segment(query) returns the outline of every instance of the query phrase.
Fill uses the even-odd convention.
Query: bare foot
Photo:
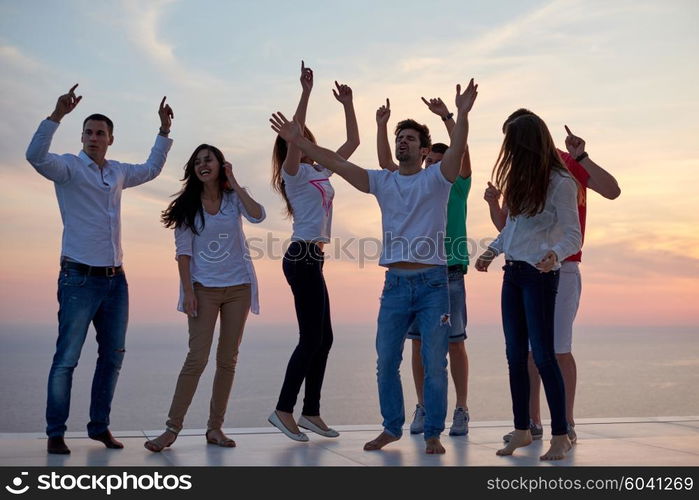
[[[300,434],[301,432],[297,425],[295,421],[292,413],[284,412],[283,411],[275,410],[277,415],[284,425],[288,430],[295,434]]]
[[[425,452],[428,454],[445,454],[445,449],[442,445],[438,437],[434,437],[425,440],[426,446]]]
[[[526,446],[532,443],[532,438],[531,433],[529,429],[525,430],[521,430],[515,429],[510,436],[512,436],[510,440],[505,447],[497,451],[496,454],[500,456],[507,456],[512,455],[515,449]]]
[[[171,446],[175,441],[178,435],[168,430],[167,430],[156,438],[145,442],[144,445],[145,448],[152,452],[159,452],[166,448]]]
[[[567,435],[553,435],[550,443],[551,445],[549,449],[544,455],[540,456],[540,460],[560,460],[564,458],[569,450],[573,447]]]
[[[382,449],[385,446],[390,443],[398,440],[399,438],[392,435],[384,431],[378,437],[373,440],[366,443],[363,449],[366,451],[373,451]]]

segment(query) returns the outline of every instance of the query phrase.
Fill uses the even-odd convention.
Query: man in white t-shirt
[[[364,445],[365,451],[378,450],[401,437],[405,411],[399,368],[408,327],[415,319],[424,333],[422,351],[425,372],[424,395],[426,411],[424,433],[427,454],[445,453],[439,437],[444,428],[447,404],[447,364],[448,336],[450,320],[446,262],[444,248],[447,202],[451,186],[458,174],[468,132],[468,114],[477,96],[477,86],[472,79],[463,94],[459,84],[456,91],[457,120],[450,146],[439,165],[426,170],[420,168],[428,141],[416,123],[397,132],[395,149],[399,167],[398,171],[367,170],[351,163],[330,150],[317,146],[304,137],[300,124],[289,121],[279,112],[270,119],[273,129],[289,142],[295,144],[310,158],[342,177],[359,190],[376,196],[382,213],[383,246],[379,264],[388,268],[381,301],[376,342],[378,361],[377,377],[384,432]]]

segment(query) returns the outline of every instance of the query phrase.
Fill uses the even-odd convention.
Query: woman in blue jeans
[[[527,364],[529,343],[543,382],[551,416],[552,436],[550,449],[540,457],[543,461],[563,459],[571,447],[567,434],[564,385],[555,355],[553,339],[555,299],[558,285],[560,262],[579,251],[582,241],[577,208],[581,190],[559,156],[545,122],[535,115],[525,115],[508,122],[503,143],[494,171],[496,187],[501,190],[509,210],[509,217],[501,233],[478,259],[475,266],[477,270],[485,272],[495,257],[504,252],[506,261],[502,292],[502,315],[515,429],[509,442],[497,455],[511,455],[515,449],[529,445],[532,441],[529,425],[529,382]]]
[[[320,399],[328,355],[333,341],[328,293],[323,274],[324,253],[322,248],[330,239],[334,191],[329,178],[332,173],[303,155],[299,148],[277,136],[273,154],[272,186],[285,200],[287,214],[293,218],[292,242],[283,259],[283,272],[293,294],[299,329],[299,341],[289,360],[276,408],[268,418],[269,422],[295,441],[305,442],[309,439],[298,427],[304,428],[326,437],[337,437],[339,433],[325,424],[320,415]],[[350,86],[335,83],[334,96],[344,106],[347,140],[336,152],[346,160],[359,146],[359,135]],[[304,127],[306,136],[315,143],[313,136],[305,126],[306,113],[313,82],[313,71],[301,62],[301,78],[302,94],[294,117]],[[293,412],[302,383],[306,385],[303,406],[298,423],[294,420]]]

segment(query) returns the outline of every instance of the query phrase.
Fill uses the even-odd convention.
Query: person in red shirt
[[[577,368],[572,352],[572,339],[573,323],[578,309],[581,292],[581,277],[579,267],[582,251],[565,259],[562,264],[555,311],[554,346],[557,358],[564,382],[566,397],[566,415],[569,426],[568,436],[573,444],[577,441],[573,412],[577,377]],[[588,188],[610,200],[616,199],[621,192],[616,179],[608,172],[591,160],[585,149],[585,141],[571,132],[565,125],[567,136],[565,142],[567,153],[559,150],[560,155],[568,169],[585,191],[585,195],[578,207],[580,226],[584,240],[586,217],[586,196]],[[533,439],[541,439],[543,433],[540,410],[540,378],[530,351],[529,360],[530,395],[530,428]],[[491,220],[499,231],[504,227],[508,214],[507,205],[500,206],[500,191],[489,182],[483,198],[489,203]],[[503,133],[509,122],[523,115],[536,115],[531,110],[521,108],[510,115],[503,124]],[[508,443],[511,434],[507,434],[502,438]]]

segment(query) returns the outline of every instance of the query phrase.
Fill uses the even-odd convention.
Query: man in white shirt
[[[82,136],[83,150],[77,155],[48,153],[52,138],[62,118],[73,111],[83,97],[74,95],[77,84],[59,98],[52,114],[40,124],[27,150],[26,158],[39,173],[54,183],[64,228],[62,237],[61,266],[58,283],[59,330],[55,353],[49,376],[46,417],[47,451],[54,454],[70,454],[63,438],[69,411],[73,370],[77,365],[90,323],[94,324],[98,346],[98,356],[91,391],[90,420],[87,427],[89,437],[103,443],[107,448],[120,449],[124,446],[113,437],[108,427],[111,403],[125,351],[125,337],[128,319],[128,288],[122,265],[120,210],[122,189],[139,185],[155,178],[161,171],[172,143],[168,136],[174,112],[162,99],[159,110],[161,126],[149,158],[142,164],[128,164],[106,159],[107,148],[114,142],[112,121],[104,115],[94,114],[84,119]]]
[[[450,146],[440,163],[425,171],[421,167],[428,139],[417,124],[400,129],[396,136],[396,156],[400,168],[394,172],[387,170],[366,170],[349,162],[331,151],[316,145],[305,138],[299,122],[289,122],[280,112],[272,117],[272,128],[286,140],[297,145],[307,156],[342,177],[359,190],[376,196],[382,212],[383,246],[379,264],[388,267],[382,298],[376,339],[379,395],[384,431],[375,439],[365,444],[365,451],[378,450],[401,437],[405,411],[399,368],[408,327],[415,319],[424,333],[422,351],[425,375],[424,394],[426,412],[424,434],[427,454],[445,453],[439,437],[444,428],[447,404],[447,359],[449,323],[449,302],[444,241],[447,202],[451,186],[458,175],[468,132],[468,114],[477,96],[477,87],[472,79],[464,93],[457,84],[456,100],[458,115]]]

